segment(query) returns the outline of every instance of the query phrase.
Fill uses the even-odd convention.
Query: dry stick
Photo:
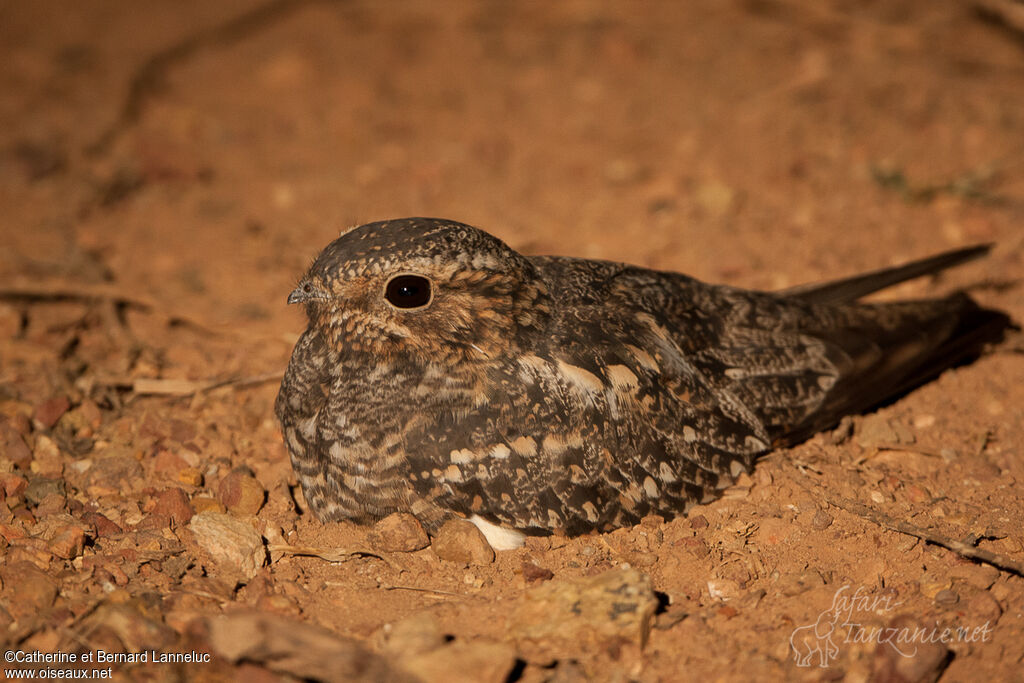
[[[431,595],[443,597],[453,596],[454,597],[469,597],[463,594],[435,589],[418,587],[413,586],[395,585],[379,583],[378,587],[385,590],[402,590],[425,593]]]
[[[895,519],[883,513],[856,502],[823,494],[824,500],[834,506],[887,528],[946,548],[964,557],[981,561],[1008,572],[1024,577],[1024,564],[1001,554],[981,549],[903,521]]]
[[[132,76],[126,96],[116,119],[87,149],[87,153],[94,155],[105,153],[123,132],[137,123],[149,98],[160,89],[171,67],[186,60],[204,47],[235,42],[284,17],[306,4],[307,0],[273,0],[210,28],[192,34],[150,56]]]
[[[975,7],[984,15],[1024,35],[1024,3],[1007,0],[974,0]]]
[[[284,544],[270,544],[267,549],[272,553],[277,552],[292,556],[306,556],[315,557],[330,562],[344,562],[359,557],[371,557],[379,559],[393,569],[400,569],[395,564],[381,553],[359,548],[351,549],[340,548],[324,549],[302,546],[295,546]]]
[[[146,378],[129,379],[121,381],[116,380],[102,383],[108,386],[125,387],[138,396],[163,396],[186,397],[224,387],[243,388],[282,379],[284,373],[278,372],[271,372],[251,376],[222,380],[202,380]]]
[[[171,324],[185,325],[210,335],[219,335],[220,333],[207,324],[179,314],[163,312],[155,302],[128,296],[111,290],[86,287],[65,288],[59,287],[41,288],[7,287],[0,288],[0,300],[27,303],[58,303],[65,302],[91,304],[107,302],[162,316]]]

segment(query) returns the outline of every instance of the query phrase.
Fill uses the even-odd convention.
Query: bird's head
[[[305,304],[311,327],[318,329],[336,351],[366,352],[389,358],[402,353],[428,360],[491,358],[510,351],[524,334],[541,328],[550,312],[546,288],[531,263],[495,237],[470,226],[442,219],[413,218],[365,224],[348,232],[326,246],[289,296],[287,302]]]

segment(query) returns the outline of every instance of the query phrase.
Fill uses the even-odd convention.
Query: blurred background
[[[0,25],[0,199],[4,208],[0,278],[116,283],[215,325],[271,320],[271,330],[289,324],[283,299],[311,257],[343,229],[363,222],[410,215],[443,216],[483,227],[521,250],[623,260],[751,287],[771,288],[881,265],[968,243],[998,241],[997,257],[1019,268],[1024,200],[1024,44],[1019,33],[970,2],[741,0],[720,3],[502,2],[225,1],[3,3]]]

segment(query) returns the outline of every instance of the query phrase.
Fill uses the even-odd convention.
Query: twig
[[[221,380],[194,380],[169,378],[165,379],[157,378],[142,378],[119,380],[113,380],[99,383],[107,386],[125,388],[138,396],[163,396],[186,397],[220,388],[227,387],[243,388],[281,379],[284,373],[272,372],[258,375]]]
[[[886,442],[881,442],[873,445],[877,451],[866,459],[869,459],[884,451],[889,452],[903,452],[912,453],[924,456],[946,460],[940,452],[913,444],[905,444]]]
[[[75,286],[73,289],[63,285],[50,287],[0,287],[0,300],[31,304],[38,303],[61,303],[66,302],[86,304],[108,303],[162,316],[170,325],[185,325],[210,335],[220,334],[210,326],[183,315],[162,311],[156,302],[151,301],[103,288],[83,287]]]
[[[1019,34],[1024,35],[1024,3],[1008,0],[975,0],[974,5],[981,14],[1015,31]]]
[[[161,88],[171,67],[186,60],[201,49],[208,46],[235,42],[284,17],[306,4],[306,0],[273,0],[217,25],[192,34],[150,56],[134,73],[116,120],[87,147],[86,152],[91,155],[104,154],[124,132],[138,122],[149,98]]]
[[[463,594],[435,589],[398,585],[378,584],[378,587],[387,590],[403,590],[426,593],[439,596],[468,597]]]
[[[398,569],[391,560],[379,553],[366,549],[359,548],[353,549],[338,548],[332,549],[324,549],[302,546],[295,546],[284,544],[270,544],[267,549],[272,553],[277,552],[292,556],[305,556],[316,557],[329,562],[345,562],[358,557],[371,557],[379,559],[393,569]]]
[[[823,498],[829,504],[894,531],[912,536],[930,543],[944,547],[964,557],[984,562],[1002,570],[1024,576],[1024,564],[1004,555],[978,548],[934,532],[891,517],[879,511],[853,501],[824,494]]]

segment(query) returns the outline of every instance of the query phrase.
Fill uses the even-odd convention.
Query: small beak
[[[308,283],[303,283],[294,289],[289,295],[287,299],[287,304],[301,304],[315,298],[320,298],[317,291],[311,287]]]

